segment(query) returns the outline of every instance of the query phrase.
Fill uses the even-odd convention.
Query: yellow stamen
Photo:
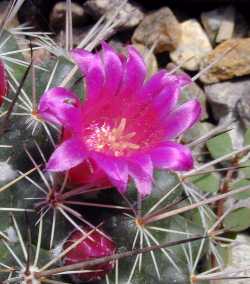
[[[109,126],[104,124],[101,128],[96,126],[93,128],[94,132],[87,140],[87,144],[92,148],[98,151],[103,151],[107,150],[113,152],[114,156],[119,156],[124,155],[127,151],[132,150],[139,150],[140,146],[128,140],[136,136],[136,132],[132,132],[130,133],[124,134],[126,127],[127,120],[123,117],[117,127],[112,128]]]

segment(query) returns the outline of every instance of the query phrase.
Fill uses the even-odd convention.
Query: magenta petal
[[[74,49],[70,51],[70,54],[72,58],[73,58],[76,64],[77,64],[81,71],[84,75],[87,73],[88,69],[91,64],[92,61],[95,55],[83,49]]]
[[[124,73],[123,80],[121,88],[121,94],[124,95],[128,95],[137,93],[137,92],[141,87],[144,81],[146,74],[146,67],[142,57],[141,56],[137,51],[137,50],[132,47],[128,47],[128,57],[127,61],[124,65]]]
[[[182,75],[176,75],[177,80],[180,87],[183,87],[192,83],[192,80],[189,76],[185,74],[180,74]]]
[[[173,138],[181,134],[188,129],[193,126],[194,123],[198,121],[201,115],[201,107],[200,103],[196,100],[190,100],[176,109],[175,111],[171,113],[166,117],[164,122],[165,126],[166,134],[166,138],[169,139]]]
[[[81,140],[76,138],[72,138],[72,139],[67,140],[57,147],[57,148],[53,153],[48,162],[46,168],[48,171],[59,172],[68,170],[78,165],[85,160],[86,156],[86,152],[83,144]]]
[[[155,97],[152,103],[154,104],[155,108],[159,110],[159,117],[162,112],[163,117],[164,116],[168,113],[174,109],[178,101],[180,94],[180,88],[175,84],[170,84],[166,86],[165,87],[162,91],[161,91],[159,95]]]
[[[123,192],[127,189],[128,175],[127,163],[121,159],[117,158],[110,157],[106,155],[98,153],[95,153],[92,157],[96,162],[101,169],[105,172],[110,179],[112,183],[119,191]]]
[[[152,76],[144,85],[141,90],[140,95],[145,98],[146,97],[153,97],[155,96],[163,89],[164,85],[164,79],[166,75],[166,71],[164,70],[162,70]]]
[[[5,94],[6,96],[7,90],[7,81],[6,74],[5,70],[4,65],[1,60],[0,63],[0,107],[3,102]]]
[[[122,64],[119,56],[118,55],[107,43],[103,42],[102,44],[103,50],[103,56],[105,75],[105,81],[103,89],[104,94],[106,94],[110,96],[113,96],[117,92],[121,82],[122,74]]]
[[[86,81],[86,86],[87,98],[90,99],[97,99],[103,91],[103,87],[105,76],[104,70],[103,63],[100,57],[100,54],[93,54],[89,52],[82,49],[73,49],[70,53],[76,63],[79,67],[85,77]]]
[[[151,158],[155,167],[160,168],[180,171],[184,171],[189,170],[193,168],[193,160],[191,151],[185,146],[177,143],[171,142],[170,141],[164,143],[151,151]]]
[[[93,58],[87,72],[86,73],[86,86],[87,98],[92,100],[96,100],[100,98],[100,96],[103,91],[104,82],[105,78],[104,68],[103,63],[101,59],[99,54],[95,54]]]
[[[128,167],[129,174],[133,179],[137,188],[138,192],[140,193],[142,197],[144,197],[150,194],[152,189],[152,185],[153,167],[152,161],[149,155],[139,155],[131,157]]]
[[[74,129],[80,126],[79,125],[81,114],[80,106],[81,104],[79,98],[70,91],[64,88],[57,87],[49,90],[43,94],[40,100],[38,108],[38,114],[45,120],[62,126],[72,128]]]

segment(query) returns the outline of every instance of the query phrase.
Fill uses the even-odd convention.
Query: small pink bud
[[[85,261],[92,259],[109,256],[115,254],[117,248],[114,242],[99,231],[94,231],[90,236],[85,239],[71,250],[67,253],[63,260],[63,265],[70,265]],[[101,279],[114,268],[114,262],[108,262],[100,265],[89,267],[85,267],[84,271],[85,270],[93,270],[93,272],[86,272],[74,274],[72,276],[75,282],[82,282],[80,281],[89,282],[96,281]],[[76,241],[83,237],[82,232],[74,230],[64,244],[63,247],[64,251]],[[90,229],[84,227],[84,232],[89,233]]]

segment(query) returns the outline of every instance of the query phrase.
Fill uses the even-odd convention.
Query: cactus
[[[5,284],[10,283],[81,283],[95,280],[99,283],[173,283],[186,284],[203,283],[215,279],[231,279],[238,272],[225,270],[227,263],[227,244],[231,243],[237,233],[249,227],[249,209],[240,205],[239,201],[249,197],[249,131],[246,132],[245,146],[238,150],[233,150],[228,125],[203,133],[204,121],[192,125],[200,119],[200,107],[198,102],[186,99],[182,109],[178,109],[168,126],[173,133],[177,127],[177,134],[185,130],[185,134],[178,137],[178,142],[189,140],[187,145],[164,141],[166,149],[153,149],[151,159],[157,156],[154,173],[148,163],[147,156],[137,155],[132,162],[123,162],[129,170],[130,180],[119,176],[122,172],[117,163],[129,151],[134,152],[152,141],[145,135],[135,143],[133,131],[123,135],[127,121],[122,118],[110,134],[105,128],[88,136],[89,146],[94,153],[86,159],[81,156],[81,143],[71,145],[67,151],[58,154],[58,150],[73,137],[79,140],[79,133],[75,134],[74,124],[79,128],[79,121],[75,118],[87,102],[89,109],[85,113],[95,112],[95,121],[102,119],[100,112],[110,115],[110,120],[121,111],[122,102],[106,97],[107,102],[115,105],[117,110],[108,105],[99,105],[88,98],[82,83],[94,84],[97,88],[101,74],[96,74],[96,82],[89,82],[83,59],[98,73],[98,69],[91,65],[98,55],[90,52],[109,36],[116,23],[119,6],[110,20],[102,18],[79,45],[77,50],[69,51],[72,46],[68,34],[65,48],[60,48],[45,34],[34,33],[26,30],[5,30],[4,22],[0,34],[0,120],[0,281]],[[193,81],[188,77],[169,73],[167,93],[174,94],[171,102],[162,95],[154,106],[162,120],[162,107],[176,103],[175,95]],[[153,102],[152,98],[141,108],[141,102],[126,101],[129,114],[142,114],[147,107],[149,117],[147,121],[148,135],[155,118],[151,109]],[[33,48],[45,48],[54,55],[53,59],[38,65],[32,59]],[[130,49],[131,66],[126,68],[132,72],[137,68],[138,76],[142,64],[140,55],[134,49]],[[27,49],[21,47],[19,35],[29,36],[33,47],[28,48],[31,54],[30,61],[24,58],[23,53]],[[201,148],[208,150],[208,155],[201,157],[202,163],[193,165],[194,152]],[[119,79],[112,76],[110,86],[106,85],[109,95],[118,88]],[[105,160],[95,153],[101,150],[114,154],[111,160]],[[22,1],[18,1],[10,7],[9,16],[13,17]],[[131,83],[128,74],[127,95],[134,93],[137,86]],[[105,42],[103,46],[109,56],[117,56]],[[234,196],[234,203],[226,208],[224,200]],[[136,117],[132,119],[138,131],[142,131]],[[75,65],[75,60],[83,71],[84,77]],[[69,126],[66,117],[76,121]],[[135,167],[136,163],[148,164],[144,167]],[[209,68],[191,78],[196,79]],[[112,69],[112,74],[119,75],[119,71]],[[180,121],[175,118],[184,115],[184,119]],[[75,95],[64,89],[66,85]],[[112,109],[105,113],[104,106]],[[154,129],[160,135],[162,129]],[[139,106],[139,112],[132,113]],[[8,80],[8,89],[6,85],[6,76]],[[153,86],[147,86],[153,92]],[[115,57],[108,60],[119,60]],[[102,100],[98,97],[93,100]]]

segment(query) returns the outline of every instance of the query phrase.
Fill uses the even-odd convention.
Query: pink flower
[[[7,81],[5,69],[3,64],[1,60],[0,62],[0,106],[1,106],[4,100],[4,97],[7,93]]]
[[[102,169],[98,167],[97,163],[92,159],[86,159],[85,161],[80,164],[72,168],[68,171],[68,183],[74,186],[83,186],[85,185],[90,186],[93,188],[110,188],[113,186],[105,173]],[[62,140],[59,142],[62,143],[71,137],[72,134],[71,131],[67,130],[64,129],[62,137]]]
[[[93,160],[107,175],[112,184],[122,192],[126,190],[129,176],[133,179],[139,192],[143,196],[150,194],[154,168],[167,169],[177,171],[186,171],[193,167],[192,154],[188,148],[173,141],[178,136],[191,127],[199,120],[201,112],[200,103],[196,100],[191,100],[182,105],[177,107],[180,92],[182,87],[191,82],[187,76],[168,75],[163,69],[145,83],[146,69],[143,59],[133,47],[128,47],[128,57],[119,55],[107,44],[103,43],[101,53],[94,54],[77,48],[70,53],[84,75],[86,84],[86,98],[83,103],[69,90],[62,88],[53,88],[42,96],[39,107],[39,112],[42,117],[63,127],[71,132],[71,137],[58,146],[50,158],[46,168],[50,171],[66,171],[80,164],[87,159]]]

